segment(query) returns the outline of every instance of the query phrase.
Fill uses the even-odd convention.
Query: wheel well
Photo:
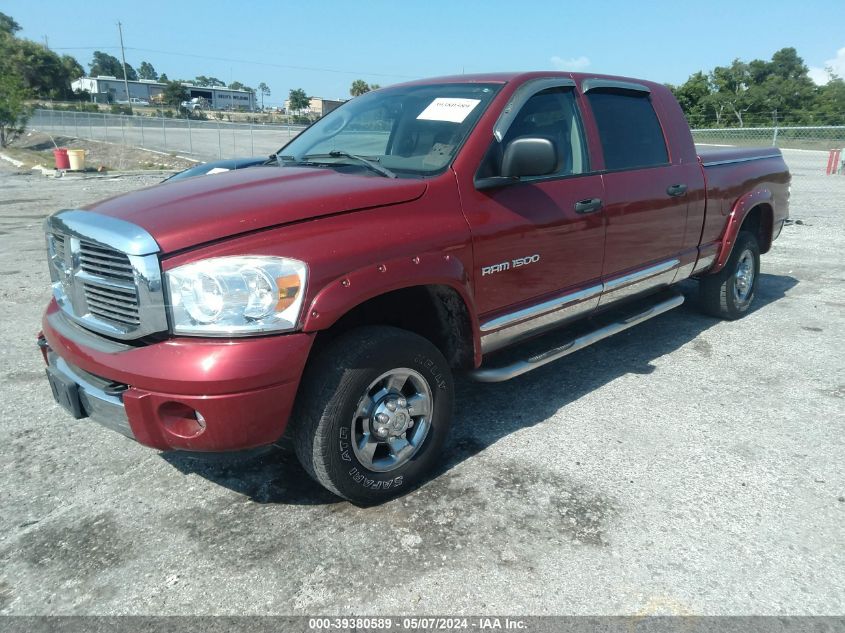
[[[761,253],[766,253],[771,249],[772,235],[773,211],[771,206],[767,204],[759,204],[753,208],[747,213],[740,230],[751,232],[757,237]]]
[[[315,345],[322,345],[350,329],[366,325],[388,325],[411,331],[431,341],[441,352],[452,368],[472,368],[474,355],[472,329],[468,308],[459,293],[452,288],[440,285],[426,285],[409,287],[389,292],[375,297],[353,308],[328,329],[319,331]]]

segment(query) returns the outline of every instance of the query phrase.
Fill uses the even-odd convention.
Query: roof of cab
[[[633,82],[645,85],[651,88],[662,88],[663,84],[649,81],[638,78],[592,73],[555,71],[533,71],[529,72],[505,72],[455,75],[427,78],[405,82],[391,86],[422,85],[436,83],[507,83],[513,81],[525,81],[530,79],[559,77],[564,78],[570,78],[580,85],[582,80],[596,78],[618,81]]]

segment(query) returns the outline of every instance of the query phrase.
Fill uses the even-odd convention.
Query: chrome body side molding
[[[707,162],[702,162],[703,167],[708,167],[726,165],[761,160],[776,158],[781,158],[782,154],[772,154],[770,155],[738,158],[734,159],[729,159]]]
[[[638,271],[616,277],[605,282],[506,314],[484,322],[480,325],[482,353],[487,354],[590,313],[601,307],[667,286],[679,279],[680,260],[671,259]]]
[[[684,296],[679,294],[656,303],[637,315],[610,324],[574,339],[563,345],[520,361],[501,367],[486,368],[482,367],[468,373],[472,379],[481,382],[500,382],[508,380],[548,364],[581,349],[627,329],[679,306],[684,302]]]
[[[481,326],[483,353],[488,353],[507,346],[543,330],[553,328],[565,322],[592,311],[597,307],[602,289],[600,284],[550,300],[485,322]]]
[[[612,279],[605,282],[599,305],[605,306],[620,300],[626,299],[645,292],[671,284],[675,277],[676,271],[680,264],[679,259],[671,259],[641,270]]]

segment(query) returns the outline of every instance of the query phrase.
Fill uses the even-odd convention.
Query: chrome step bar
[[[677,307],[684,303],[684,298],[683,294],[677,294],[655,304],[635,315],[609,324],[572,340],[562,345],[525,359],[500,367],[481,367],[470,372],[468,377],[479,382],[501,382],[509,380],[562,358],[572,353],[657,316]]]

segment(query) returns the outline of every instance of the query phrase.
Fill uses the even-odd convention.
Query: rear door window
[[[648,95],[625,91],[612,91],[592,90],[587,93],[587,98],[593,112],[597,125],[607,170],[621,170],[656,166],[669,164],[668,154],[661,126]]]

